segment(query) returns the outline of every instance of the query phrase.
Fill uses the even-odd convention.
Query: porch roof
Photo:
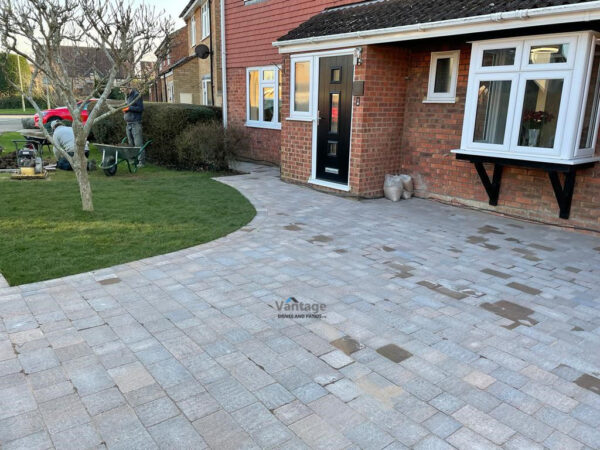
[[[302,42],[322,42],[352,36],[362,37],[388,33],[393,31],[414,30],[422,31],[452,23],[456,27],[485,22],[504,22],[514,19],[525,22],[529,19],[585,11],[587,20],[595,20],[600,13],[600,1],[592,0],[511,0],[494,2],[490,0],[368,0],[341,6],[328,8],[308,20],[278,39],[273,45],[283,47]],[[411,37],[415,39],[430,37],[423,33],[422,37]],[[470,32],[466,28],[463,33]]]

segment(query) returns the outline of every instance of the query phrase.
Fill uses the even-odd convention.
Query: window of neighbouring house
[[[431,57],[428,90],[426,102],[453,103],[456,99],[456,90],[460,52],[458,51],[451,51],[447,52],[432,52]]]
[[[195,15],[192,15],[190,21],[190,37],[191,47],[195,47],[196,43],[196,26]]]
[[[203,105],[212,105],[212,85],[210,77],[205,77],[202,81],[202,101]]]
[[[291,78],[290,82],[291,90],[290,97],[291,101],[290,108],[290,118],[309,120],[312,116],[311,86],[312,58],[292,58],[290,62],[291,66]]]
[[[202,39],[204,39],[210,35],[210,23],[209,2],[207,1],[202,5],[201,10],[202,33]]]
[[[597,49],[597,38],[593,32],[574,33],[528,37],[514,40],[506,39],[473,43],[461,147],[457,152],[465,151],[469,153],[538,161],[569,160],[593,157],[598,125],[600,84],[599,73],[600,53]]]
[[[276,66],[252,68],[247,69],[247,120],[246,125],[256,127],[280,129],[281,125],[280,119],[281,113],[280,109],[281,105],[280,72]]]
[[[173,81],[169,81],[167,84],[167,101],[170,103],[174,103],[175,95],[174,87],[174,83]]]

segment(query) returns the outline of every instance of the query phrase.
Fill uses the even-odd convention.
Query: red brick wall
[[[228,120],[237,123],[244,123],[246,119],[246,91],[245,69],[248,67],[281,64],[283,59],[272,43],[292,29],[327,7],[352,3],[357,0],[258,0],[248,3],[243,0],[224,0],[225,2],[228,106]],[[252,148],[250,154],[244,156],[248,158],[262,160],[280,164],[279,156],[281,140],[281,132],[277,130],[254,128],[247,128],[252,141]],[[282,122],[288,117],[286,112],[282,117]],[[289,72],[284,74],[284,79],[289,76]],[[243,87],[243,93],[239,90]]]
[[[410,49],[409,76],[406,94],[406,116],[401,147],[403,170],[412,174],[418,182],[419,195],[425,196],[537,220],[541,220],[568,226],[574,225],[600,230],[600,165],[578,173],[569,222],[558,218],[558,206],[547,174],[540,170],[508,168],[504,171],[498,207],[488,206],[488,198],[472,164],[455,160],[455,156],[449,152],[460,147],[471,46],[465,43],[458,45],[428,43],[407,45]],[[461,49],[460,66],[457,93],[458,100],[456,104],[425,104],[421,101],[426,97],[431,51],[456,50]],[[488,170],[491,177],[491,166]]]
[[[248,159],[259,161],[264,161],[275,164],[279,164],[280,160],[279,156],[281,139],[281,131],[277,130],[260,128],[246,127],[246,129],[251,140],[250,153],[240,155]],[[230,124],[235,124],[241,126],[245,126],[246,118],[246,68],[227,69],[228,103],[229,107],[228,114],[228,119]],[[284,113],[283,117],[288,117]]]
[[[361,103],[359,107],[354,103],[351,147],[350,178],[351,191],[364,197],[377,197],[383,194],[383,182],[386,173],[398,173],[401,167],[401,153],[400,149],[405,111],[406,83],[405,79],[408,73],[408,51],[399,46],[364,46],[361,66],[355,66],[355,80],[364,80],[364,96],[360,98]]]

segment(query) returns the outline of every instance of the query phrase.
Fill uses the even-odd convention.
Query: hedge
[[[24,57],[13,54],[0,53],[0,93],[7,94],[15,94],[19,91],[14,87],[12,83],[16,84],[18,86],[20,82],[19,77],[19,64],[20,66],[23,85],[25,88],[29,86],[31,79],[31,70],[27,61]],[[20,101],[18,106],[21,106]],[[0,106],[2,108],[8,108],[4,107]]]
[[[146,151],[148,161],[168,167],[177,167],[177,153],[175,149],[175,142],[179,135],[191,124],[220,120],[220,111],[216,108],[194,105],[145,102],[142,122],[144,139],[153,141]],[[92,132],[95,142],[109,144],[118,144],[126,135],[126,125],[123,119],[123,114],[116,113],[95,123],[92,128]]]
[[[0,109],[19,109],[22,107],[21,96],[19,95],[10,95],[6,96],[4,95],[0,95]],[[34,97],[35,102],[37,103],[40,108],[45,109],[47,105],[46,98],[42,97]],[[32,104],[31,106],[26,98],[25,101],[26,107],[34,108]]]

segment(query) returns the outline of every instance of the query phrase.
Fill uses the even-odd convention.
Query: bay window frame
[[[281,130],[281,120],[279,112],[279,68],[274,65],[271,66],[248,67],[246,70],[246,121],[245,125],[249,127]],[[259,96],[258,113],[259,120],[250,119],[250,72],[258,71],[258,88]],[[274,91],[274,109],[273,114],[274,120],[269,122],[262,120],[264,116],[264,105],[263,88],[268,88],[272,87]],[[264,71],[274,71],[274,75],[273,80],[264,80]]]
[[[600,160],[600,156],[595,156],[595,149],[600,121],[600,107],[596,112],[593,146],[585,149],[579,149],[583,127],[586,103],[588,95],[598,95],[594,86],[590,87],[594,50],[600,35],[592,31],[570,32],[473,42],[470,66],[461,143],[461,148],[452,152],[458,153],[545,162],[569,164]],[[519,136],[523,125],[522,117],[527,80],[545,80],[563,79],[563,86],[552,148],[519,145]],[[512,80],[504,140],[502,144],[490,144],[475,142],[474,137],[476,122],[480,81]],[[531,48],[540,45],[569,44],[566,63],[533,64],[529,62]],[[516,48],[514,64],[503,66],[483,66],[484,50]]]
[[[314,105],[312,92],[315,88],[315,78],[313,74],[314,61],[314,57],[300,56],[292,56],[290,59],[290,68],[291,66],[290,75],[290,112],[289,119],[298,120],[311,121],[313,118]],[[296,111],[295,106],[295,92],[296,63],[300,63],[303,62],[309,62],[309,93],[308,97],[309,106],[308,111]]]

